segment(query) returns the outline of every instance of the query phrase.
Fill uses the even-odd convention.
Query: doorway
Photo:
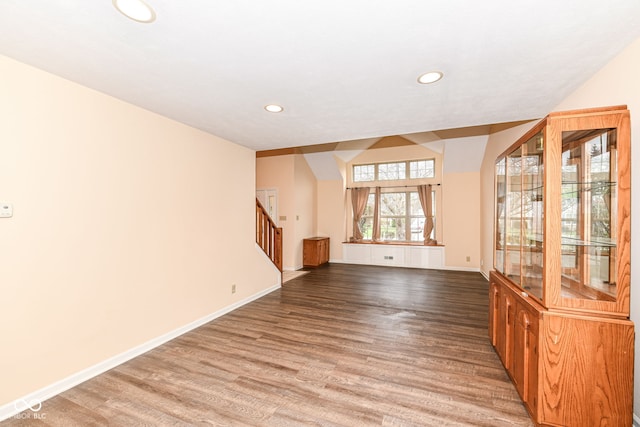
[[[256,196],[267,212],[273,221],[278,225],[277,210],[277,189],[256,189]]]

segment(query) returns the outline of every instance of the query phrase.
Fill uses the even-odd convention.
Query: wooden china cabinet
[[[596,426],[632,426],[634,325],[629,319],[630,300],[630,121],[627,106],[552,113],[497,158],[495,169],[495,215],[494,270],[490,275],[490,305],[489,334],[492,343],[536,425],[577,427]]]

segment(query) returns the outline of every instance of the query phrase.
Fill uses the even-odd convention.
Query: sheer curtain
[[[363,236],[359,223],[365,210],[370,190],[369,188],[351,188],[351,195],[353,211],[353,236],[354,240],[358,241],[362,240]]]
[[[433,245],[437,244],[437,240],[431,238],[431,234],[433,230],[434,225],[433,221],[432,208],[432,185],[419,185],[417,188],[420,201],[423,211],[425,215],[425,221],[423,233],[425,245]]]

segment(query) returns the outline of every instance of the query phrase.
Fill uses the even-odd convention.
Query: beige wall
[[[256,189],[273,189],[277,190],[277,214],[278,218],[275,218],[277,225],[283,229],[283,268],[289,270],[295,269],[296,250],[295,218],[296,206],[295,199],[294,174],[295,164],[294,155],[287,155],[283,156],[264,157],[256,159]]]
[[[445,246],[445,265],[449,267],[480,269],[480,195],[479,188],[480,172],[467,172],[465,173],[444,173],[442,189],[443,214],[440,221],[444,238],[443,242]]]
[[[626,104],[631,112],[632,158],[633,171],[637,171],[640,164],[640,150],[638,146],[640,139],[640,77],[640,38],[633,43],[582,86],[553,109],[557,111]],[[492,221],[486,218],[492,206],[493,190],[488,197],[489,179],[493,184],[493,175],[488,169],[501,147],[509,145],[503,135],[496,135],[490,142],[483,166],[483,237],[483,256],[488,259],[491,246],[488,236],[492,234]],[[632,173],[632,223],[631,252],[633,260],[640,259],[637,255],[640,251],[640,173]],[[640,321],[640,265],[632,261],[631,280],[631,319],[637,326]],[[634,413],[640,418],[640,341],[636,339],[635,353]],[[522,126],[522,132],[514,131],[511,140],[514,141],[532,126]],[[485,263],[484,269],[491,268]]]
[[[294,183],[295,187],[296,221],[295,264],[296,268],[301,268],[303,264],[303,238],[312,237],[317,234],[317,183],[316,178],[303,155],[295,155]]]
[[[317,234],[320,236],[326,236],[330,238],[330,256],[331,260],[342,260],[342,244],[345,240],[345,185],[343,180],[322,180],[318,182],[318,230]]]
[[[278,212],[277,225],[283,228],[283,269],[288,270],[296,270],[302,267],[302,239],[313,236],[317,233],[317,190],[316,179],[303,155],[296,154],[256,158],[256,188],[263,189],[276,189],[278,194]]]
[[[6,58],[0,57],[0,198],[14,205],[14,217],[0,220],[2,291],[0,302],[0,333],[2,344],[0,354],[0,406],[46,386],[278,284],[278,272],[255,247],[255,152]],[[237,284],[237,294],[231,294],[231,284]]]

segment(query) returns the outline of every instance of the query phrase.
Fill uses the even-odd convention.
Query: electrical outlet
[[[236,284],[232,284],[231,290],[232,294],[236,292]]]
[[[13,208],[12,204],[5,202],[0,202],[0,218],[8,218],[12,217],[13,213]]]
[[[470,256],[466,256],[466,262],[470,262],[471,258]]]

